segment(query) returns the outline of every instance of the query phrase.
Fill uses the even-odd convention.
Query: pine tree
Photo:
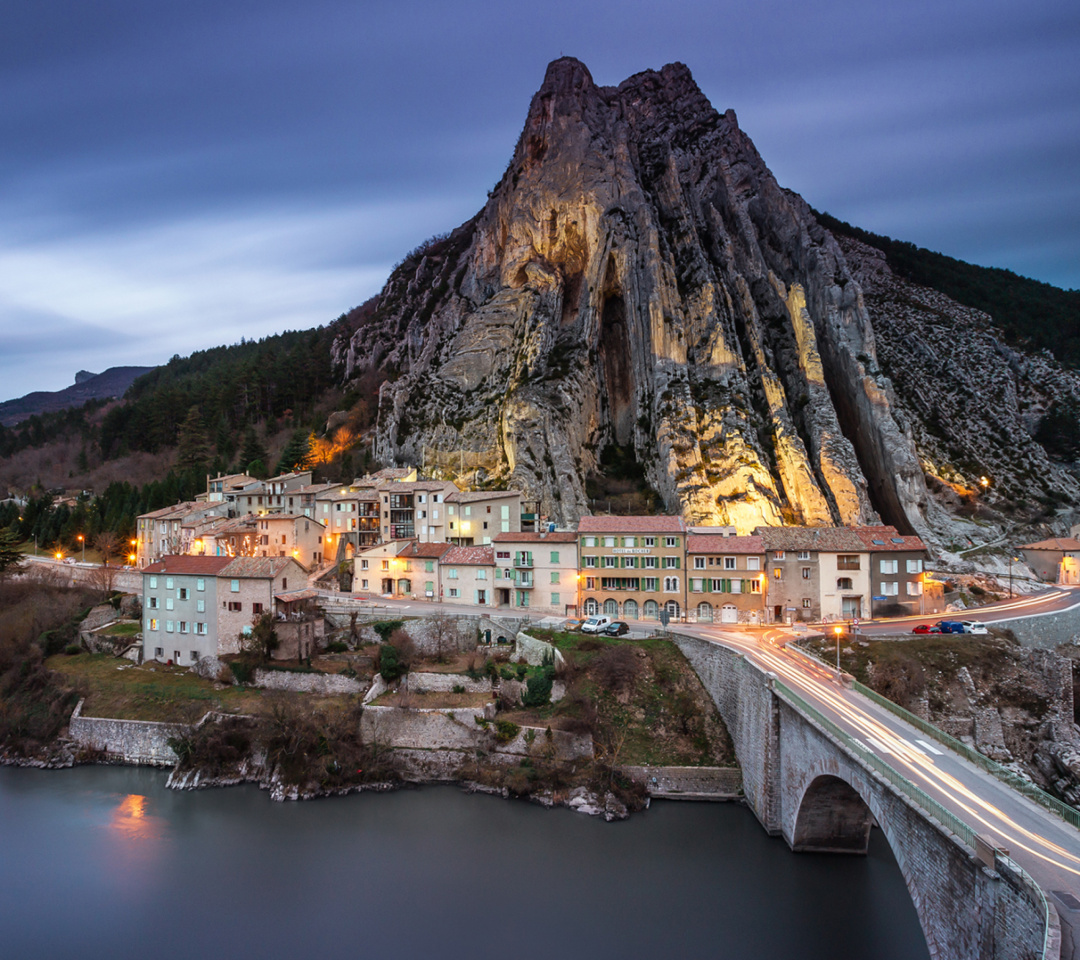
[[[191,406],[185,419],[179,428],[177,466],[180,471],[203,470],[210,458],[210,445],[198,406]]]
[[[265,464],[269,460],[264,446],[258,437],[254,428],[249,426],[245,434],[243,446],[240,457],[240,469],[254,476],[266,473]],[[255,471],[252,466],[257,461],[262,467],[261,471]]]
[[[0,580],[10,573],[18,572],[24,564],[24,555],[18,547],[18,537],[11,529],[0,530]]]
[[[276,471],[277,475],[304,469],[307,465],[310,453],[310,436],[305,430],[301,429],[294,433],[282,453],[277,464]]]

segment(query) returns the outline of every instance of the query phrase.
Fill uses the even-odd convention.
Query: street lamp
[[[836,643],[836,668],[837,676],[839,679],[840,673],[840,640],[843,629],[840,625],[834,626],[834,632]]]
[[[77,538],[81,545],[82,549],[82,562],[85,563],[85,542],[84,537],[81,533]]]
[[[1011,600],[1014,594],[1013,591],[1013,564],[1020,561],[1020,558],[1015,557],[1010,554],[1009,569],[1009,596]]]

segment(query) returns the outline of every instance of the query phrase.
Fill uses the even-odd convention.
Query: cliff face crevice
[[[582,63],[565,58],[550,65],[506,172],[477,218],[406,260],[389,280],[372,319],[336,348],[346,380],[376,365],[393,375],[381,390],[376,454],[385,462],[409,463],[468,482],[509,483],[539,501],[541,511],[568,523],[589,510],[583,483],[608,443],[631,449],[669,510],[682,510],[690,521],[735,524],[742,532],[764,522],[851,523],[883,520],[925,533],[927,494],[915,436],[877,354],[877,342],[860,286],[837,242],[799,197],[780,188],[734,116],[715,112],[681,63],[633,76],[618,87],[597,87]]]

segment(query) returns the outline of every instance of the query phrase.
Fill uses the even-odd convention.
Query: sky
[[[549,0],[542,4],[420,0],[212,0],[169,4],[132,0],[0,0],[0,400],[72,384],[76,370],[163,363],[176,354],[329,322],[379,291],[394,263],[425,238],[457,226],[481,208],[507,164],[548,62],[566,54],[585,62],[597,83],[614,85],[642,70],[683,61],[718,111],[731,107],[781,184],[797,191],[813,206],[856,225],[979,264],[1002,267],[1066,288],[1080,288],[1080,5],[1073,0],[900,0],[878,5],[861,0],[667,0]]]

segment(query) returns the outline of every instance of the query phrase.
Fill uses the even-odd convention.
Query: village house
[[[689,614],[700,622],[743,623],[758,624],[766,622],[767,580],[765,573],[765,549],[761,536],[736,536],[731,528],[731,534],[691,533],[687,535],[687,564],[686,575],[688,582],[687,606]],[[709,529],[695,526],[694,530]]]
[[[363,548],[357,552],[353,559],[353,570],[352,591],[391,597],[411,597],[413,593],[413,559],[404,555],[415,544],[416,540],[394,540]]]
[[[440,576],[440,598],[443,602],[464,604],[498,606],[495,596],[495,571],[494,548],[490,546],[453,546],[442,555],[439,566]]]
[[[450,494],[458,492],[457,486],[450,481],[428,480],[392,481],[380,484],[378,490],[381,511],[380,526],[381,537],[384,541],[415,538],[425,542],[441,542],[447,540],[447,510],[446,499]]]
[[[257,478],[241,473],[240,474],[222,475],[212,478],[207,475],[207,494],[196,499],[203,499],[207,502],[225,504],[229,511],[225,515],[234,516],[239,514],[238,498],[242,495],[245,490],[261,483]]]
[[[380,539],[380,510],[378,494],[375,487],[355,483],[348,485],[335,485],[316,494],[314,516],[326,526],[328,542],[327,556],[345,560],[350,554],[342,548],[342,544],[348,546],[352,551],[378,543]]]
[[[870,581],[869,550],[854,529],[843,527],[758,527],[753,532],[762,539],[766,559],[767,593],[766,607],[771,622],[810,621],[859,618],[869,613]]]
[[[872,591],[870,616],[895,616],[904,613],[923,615],[942,612],[944,608],[943,585],[926,574],[925,565],[928,553],[923,541],[918,536],[901,536],[893,526],[865,526],[853,528],[869,553],[870,587]]]
[[[494,538],[495,602],[500,606],[512,606],[523,610],[527,608],[530,614],[576,615],[578,608],[578,537],[574,531],[498,533]]]
[[[165,556],[192,552],[195,528],[199,521],[224,515],[224,509],[221,503],[187,501],[141,515],[136,519],[136,558],[139,566],[144,567]]]
[[[1024,545],[1018,548],[1025,561],[1040,579],[1047,582],[1065,584],[1080,584],[1080,542],[1075,536],[1052,538]]]
[[[686,527],[681,517],[665,516],[587,516],[581,518],[578,528],[581,610],[586,617],[600,613],[629,620],[657,620],[663,608],[672,619],[680,618],[686,606],[684,571]]]
[[[522,495],[519,491],[454,491],[446,496],[446,517],[447,521],[446,538],[460,546],[481,545],[490,544],[498,534],[521,532]]]

